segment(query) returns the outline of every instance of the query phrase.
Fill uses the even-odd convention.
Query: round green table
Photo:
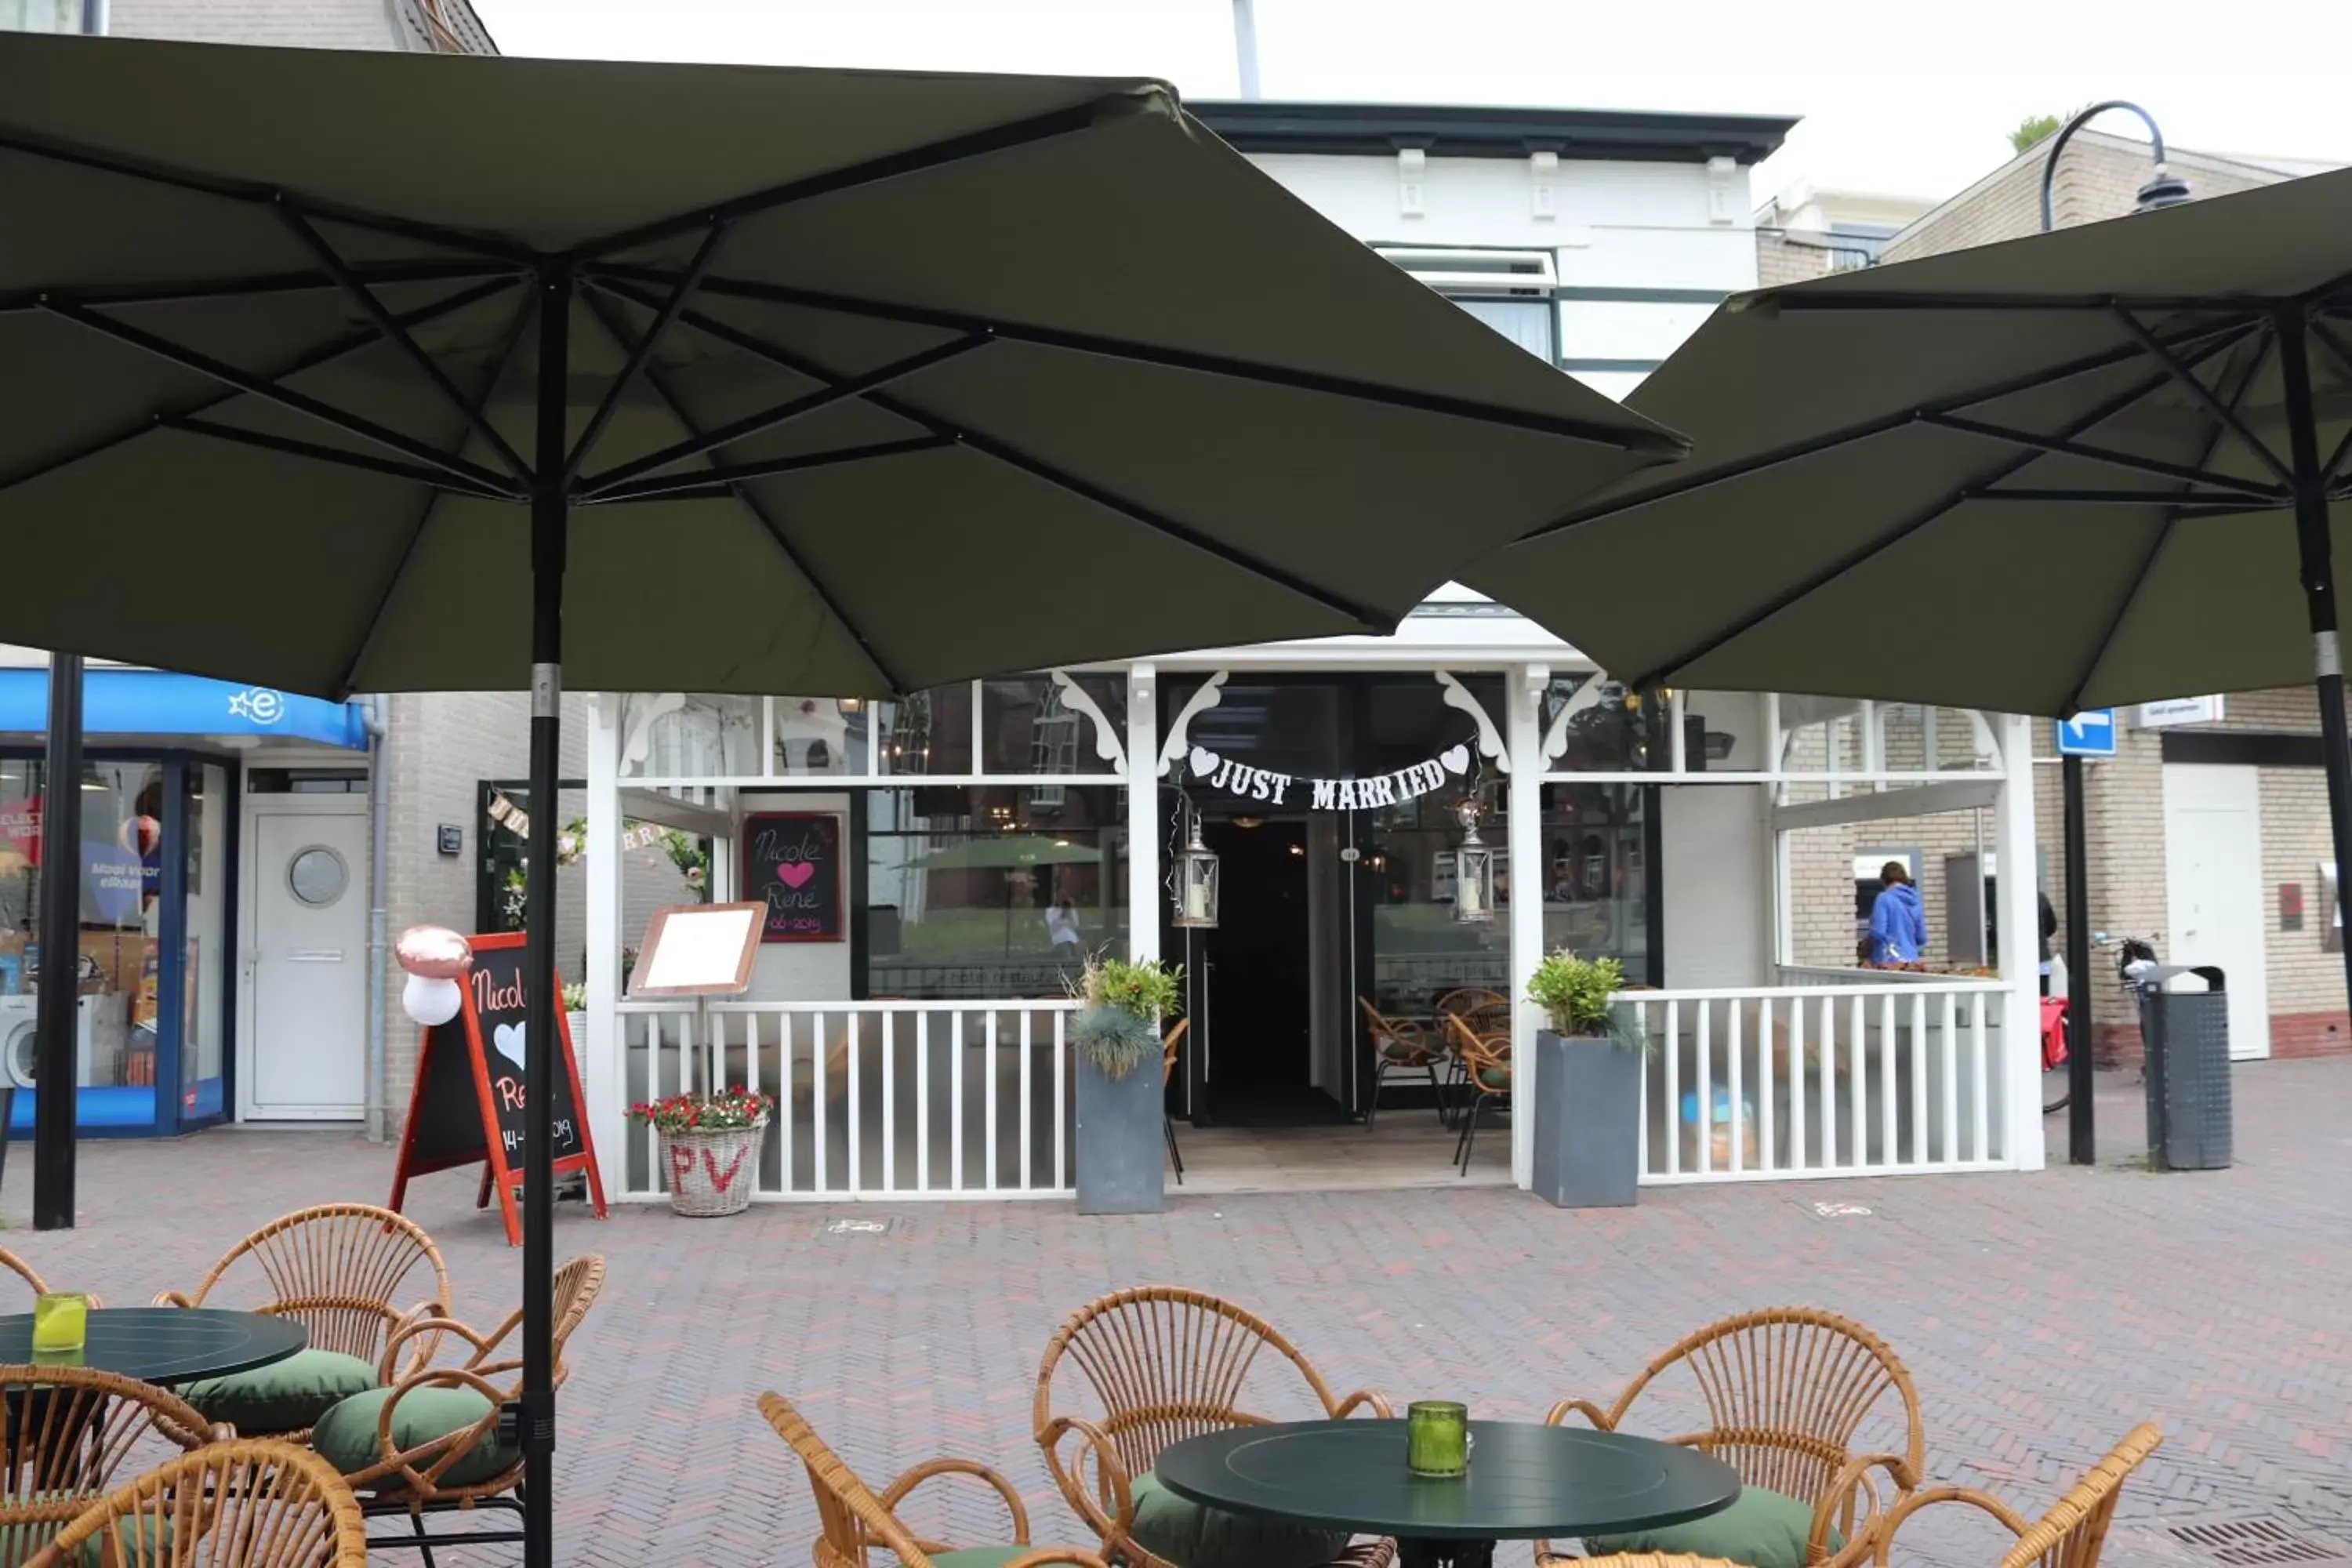
[[[287,1359],[307,1346],[307,1329],[296,1319],[248,1311],[202,1308],[93,1308],[88,1313],[85,1347],[56,1360],[62,1364],[83,1366],[166,1387],[239,1373]],[[36,1363],[32,1344],[33,1315],[28,1313],[0,1316],[0,1363]]]
[[[1174,1444],[1159,1455],[1154,1473],[1168,1490],[1196,1503],[1230,1512],[1319,1528],[1396,1537],[1402,1568],[1486,1568],[1497,1540],[1621,1534],[1683,1522],[1727,1509],[1738,1496],[1741,1483],[1730,1467],[1694,1449],[1626,1435],[1528,1423],[1472,1421],[1468,1473],[1452,1480],[1417,1478],[1406,1469],[1406,1422],[1357,1419],[1317,1421],[1233,1428]]]

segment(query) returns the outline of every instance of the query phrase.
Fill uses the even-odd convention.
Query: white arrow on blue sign
[[[2102,709],[2081,712],[2067,720],[2058,721],[2055,726],[2056,750],[2061,756],[2114,757],[2117,750],[2117,729],[2113,709]]]

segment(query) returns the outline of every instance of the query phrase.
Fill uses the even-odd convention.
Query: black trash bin
[[[2167,965],[2144,970],[2137,981],[2145,1062],[2148,1148],[2152,1165],[2161,1170],[2226,1169],[2232,1162],[2233,1125],[2225,976],[2219,967]],[[2168,990],[2166,983],[2190,973],[2203,979],[2210,988],[2201,992]]]

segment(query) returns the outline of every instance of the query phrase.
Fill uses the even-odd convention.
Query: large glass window
[[[1650,871],[1645,852],[1644,786],[1631,784],[1554,784],[1544,786],[1540,840],[1543,846],[1544,944],[1547,952],[1565,948],[1587,958],[1617,957],[1630,980],[1639,982],[1647,973]]]
[[[1116,738],[1124,738],[1126,681],[1121,678],[1085,674],[1070,678],[1083,700],[1077,700],[1050,675],[987,679],[982,683],[983,756],[980,772],[990,774],[1050,774],[1104,773],[1114,768],[1099,755],[1097,727],[1086,707],[1097,709]]]
[[[868,706],[863,700],[782,696],[772,699],[772,772],[779,776],[829,776],[866,773],[868,769]]]
[[[756,775],[761,773],[760,750],[764,705],[761,698],[730,695],[663,693],[632,695],[623,700],[621,774],[631,777],[681,778]]]
[[[912,694],[899,701],[877,704],[875,723],[879,752],[876,771],[887,774],[955,774],[973,772],[971,687],[966,682]]]
[[[0,0],[0,31],[10,30],[41,33],[79,33],[84,30],[84,0]]]
[[[1386,1013],[1412,1016],[1431,1015],[1441,998],[1465,988],[1509,994],[1508,910],[1511,889],[1505,792],[1498,788],[1481,791],[1480,836],[1494,849],[1495,919],[1479,923],[1458,920],[1455,853],[1465,836],[1456,810],[1465,792],[1451,789],[1382,810],[1372,816],[1372,849],[1366,861],[1374,877],[1372,923],[1377,966],[1375,1005]]]
[[[866,942],[868,994],[880,998],[1003,998],[1062,995],[1087,952],[1127,952],[1128,862],[1122,793],[1114,786],[934,786],[866,791]]]

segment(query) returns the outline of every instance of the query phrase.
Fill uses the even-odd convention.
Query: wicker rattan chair
[[[306,1359],[318,1352],[348,1357],[373,1368],[392,1330],[407,1317],[423,1312],[443,1319],[449,1315],[449,1279],[438,1250],[424,1229],[394,1212],[363,1204],[320,1205],[285,1215],[249,1236],[218,1262],[191,1292],[165,1291],[155,1297],[155,1306],[190,1308],[205,1305],[215,1294],[234,1297],[237,1305],[300,1321],[309,1333]],[[300,1443],[309,1436],[309,1421],[257,1422],[236,1416],[239,1401],[213,1383],[190,1387],[189,1401],[214,1416],[229,1418],[250,1436],[258,1431]],[[419,1300],[395,1304],[419,1267],[430,1268],[430,1295]],[[318,1401],[312,1417],[339,1394]],[[420,1346],[419,1363],[431,1351]],[[260,1291],[249,1277],[258,1273]]]
[[[1190,1018],[1178,1021],[1163,1038],[1163,1092],[1179,1062],[1181,1042],[1189,1027]],[[1163,1110],[1163,1130],[1168,1151],[1178,1184],[1182,1185],[1184,1166],[1171,1120]]]
[[[1022,1551],[999,1563],[1003,1548],[956,1548],[918,1536],[898,1518],[896,1510],[920,1484],[945,1475],[969,1475],[994,1489],[1009,1511],[1013,1535],[1010,1547],[1028,1548],[1029,1520],[1017,1494],[1001,1474],[977,1462],[950,1458],[925,1461],[908,1469],[877,1496],[872,1492],[815,1434],[784,1396],[770,1391],[757,1401],[762,1415],[804,1464],[820,1520],[821,1533],[811,1552],[817,1568],[866,1568],[874,1548],[893,1555],[901,1568],[952,1568],[959,1559],[986,1556],[994,1568],[1037,1568],[1044,1564],[1072,1564],[1078,1568],[1108,1568],[1101,1556],[1076,1548],[1045,1547]]]
[[[1037,1378],[1034,1406],[1034,1434],[1056,1484],[1068,1504],[1102,1540],[1105,1555],[1137,1568],[1176,1568],[1134,1540],[1134,1482],[1152,1469],[1162,1449],[1187,1437],[1278,1418],[1252,1407],[1262,1394],[1296,1403],[1301,1384],[1323,1415],[1339,1419],[1361,1410],[1385,1419],[1394,1414],[1381,1395],[1365,1389],[1339,1397],[1306,1358],[1268,1323],[1244,1309],[1205,1292],[1173,1286],[1121,1290],[1090,1303],[1063,1325],[1048,1342]],[[1349,1568],[1387,1568],[1396,1554],[1393,1540],[1357,1542],[1334,1561]],[[1090,1403],[1091,1413],[1072,1413],[1072,1405]],[[1253,1379],[1262,1366],[1273,1375]]]
[[[177,1396],[161,1388],[102,1371],[68,1366],[0,1365],[0,1566],[15,1568],[106,1494],[118,1475],[236,1435],[226,1426],[214,1426]]]
[[[366,1568],[366,1546],[362,1517],[349,1489],[329,1466],[301,1447],[272,1439],[215,1443],[167,1461],[89,1507],[31,1560],[31,1568],[80,1568],[94,1562],[107,1568]]]
[[[520,1531],[494,1531],[429,1539],[423,1525],[425,1512],[497,1508],[520,1512],[512,1494],[523,1473],[523,1454],[497,1441],[498,1407],[520,1394],[520,1350],[505,1348],[522,1322],[519,1310],[486,1336],[453,1319],[414,1315],[388,1336],[378,1371],[385,1387],[345,1401],[322,1417],[312,1442],[361,1498],[364,1512],[408,1515],[413,1535],[371,1542],[377,1547],[414,1544],[511,1543],[523,1540]],[[562,1264],[553,1282],[553,1380],[559,1387],[568,1374],[565,1348],[601,1290],[605,1268],[603,1258],[587,1254]],[[454,1365],[415,1365],[414,1346],[437,1347],[461,1342],[470,1352]]]
[[[2017,1536],[2016,1543],[2000,1556],[2000,1568],[2097,1568],[2123,1483],[2159,1444],[2162,1436],[2156,1426],[2145,1423],[2132,1430],[2038,1521],[2031,1522],[1996,1497],[1969,1489],[1944,1486],[1916,1491],[1893,1505],[1863,1537],[1853,1542],[1832,1562],[1831,1568],[1857,1568],[1864,1560],[1885,1568],[1893,1542],[1906,1522],[1925,1509],[1947,1503],[1968,1504],[1990,1516]],[[1949,1559],[1949,1547],[1942,1547],[1937,1555]]]
[[[1605,1410],[1583,1399],[1562,1400],[1546,1418],[1556,1425],[1575,1413],[1603,1430],[1618,1430],[1637,1403],[1703,1405],[1704,1426],[1666,1440],[1702,1449],[1731,1466],[1747,1487],[1769,1489],[1812,1508],[1804,1553],[1809,1563],[1825,1560],[1832,1529],[1850,1545],[1867,1532],[1890,1500],[1881,1496],[1874,1471],[1892,1479],[1896,1501],[1916,1489],[1924,1459],[1924,1434],[1917,1396],[1907,1371],[1885,1342],[1858,1323],[1819,1310],[1783,1307],[1735,1315],[1701,1329],[1660,1354]],[[1856,1452],[1853,1445],[1863,1420],[1890,1394],[1899,1404],[1903,1433],[1900,1452]],[[1539,1541],[1537,1562],[1562,1561]]]
[[[0,1247],[0,1268],[16,1275],[37,1297],[50,1293],[50,1288],[35,1269],[16,1254],[5,1247]],[[102,1304],[97,1293],[84,1292],[89,1307],[97,1308]]]
[[[1376,1008],[1369,998],[1358,997],[1367,1026],[1376,1061],[1375,1086],[1366,1110],[1366,1127],[1369,1131],[1375,1122],[1387,1071],[1425,1072],[1436,1099],[1442,1124],[1449,1124],[1445,1089],[1439,1080],[1438,1067],[1444,1052],[1423,1021],[1402,1018],[1391,1018]]]
[[[1513,1084],[1511,1036],[1507,1026],[1499,1031],[1479,1033],[1462,1014],[1448,1014],[1444,1020],[1464,1069],[1465,1081],[1471,1094],[1457,1142],[1455,1163],[1465,1177],[1475,1151],[1475,1138],[1482,1117],[1490,1106],[1508,1110]]]

